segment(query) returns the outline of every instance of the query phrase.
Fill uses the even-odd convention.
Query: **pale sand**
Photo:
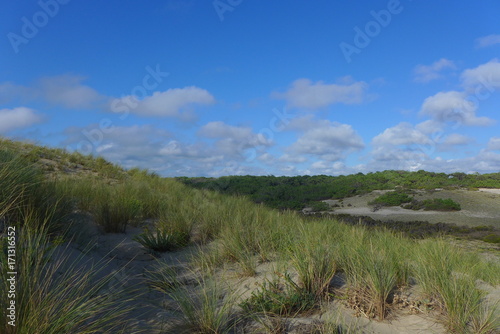
[[[141,228],[129,228],[126,234],[101,234],[96,227],[87,226],[87,235],[93,243],[91,250],[84,252],[82,241],[59,246],[60,254],[69,257],[71,263],[77,262],[81,266],[89,268],[92,263],[105,262],[99,277],[109,273],[120,272],[109,286],[109,293],[113,295],[123,292],[131,301],[126,304],[134,309],[129,318],[133,325],[144,330],[148,333],[166,333],[168,328],[179,321],[179,315],[173,302],[161,293],[150,290],[145,283],[144,273],[153,266],[155,260],[133,237],[141,232]],[[334,300],[319,311],[311,315],[286,320],[291,329],[288,333],[309,333],[314,326],[328,320],[342,321],[344,325],[356,328],[362,333],[394,334],[399,333],[414,334],[433,333],[438,334],[445,333],[444,327],[430,314],[410,314],[405,310],[394,310],[387,320],[381,322],[361,317],[355,317],[353,310]],[[239,301],[249,297],[267,279],[271,279],[276,271],[282,272],[286,269],[291,273],[293,279],[297,279],[293,270],[282,263],[271,262],[258,265],[256,277],[239,278],[237,265],[229,264],[217,273],[219,282],[228,285],[239,294]],[[177,252],[165,253],[160,258],[170,265],[180,269],[183,282],[191,285],[195,276],[187,268],[190,259],[198,250],[198,246],[191,246]],[[483,288],[488,292],[490,301],[499,300],[500,288],[495,288],[483,283]],[[386,209],[390,212],[398,210]],[[192,291],[196,291],[195,284]]]

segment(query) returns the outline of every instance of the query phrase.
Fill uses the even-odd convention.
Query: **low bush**
[[[460,211],[461,207],[459,203],[457,203],[451,199],[430,199],[422,201],[414,200],[402,207],[406,209],[416,210],[420,210],[422,209],[428,211],[432,210],[437,211]]]
[[[398,206],[402,204],[407,203],[412,201],[412,197],[411,197],[407,194],[403,192],[397,191],[392,191],[378,197],[374,200],[368,204],[372,205],[393,206]]]
[[[483,241],[490,243],[500,243],[500,235],[493,234],[489,234],[483,238]]]
[[[319,202],[313,202],[309,204],[309,208],[310,206],[313,212],[329,211],[330,209],[330,205],[327,203],[321,201]]]

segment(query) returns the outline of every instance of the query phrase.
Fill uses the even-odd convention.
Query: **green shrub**
[[[454,202],[452,199],[429,199],[424,201],[413,200],[409,203],[402,207],[406,208],[404,209],[418,210],[422,209],[428,211],[432,210],[437,211],[460,211],[461,207],[459,203]]]
[[[330,211],[330,205],[327,203],[320,201],[318,202],[313,202],[308,205],[310,208],[311,206],[312,212]]]
[[[500,235],[490,234],[489,234],[483,238],[483,241],[490,243],[500,243]]]
[[[392,191],[378,197],[374,200],[369,203],[371,205],[376,205],[376,204],[384,206],[398,206],[404,203],[406,203],[411,202],[412,198],[407,194],[403,192],[396,191]]]

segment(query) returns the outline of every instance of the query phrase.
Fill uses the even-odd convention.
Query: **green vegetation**
[[[243,301],[240,305],[246,313],[250,314],[255,313],[271,314],[281,316],[295,316],[303,312],[308,311],[315,307],[316,300],[314,295],[298,285],[293,281],[288,273],[281,274],[272,281],[265,281],[258,290],[253,292],[250,298]]]
[[[315,212],[328,211],[331,209],[329,204],[321,201],[319,202],[313,202],[307,205],[311,208],[312,212]]]
[[[412,197],[403,192],[396,191],[392,191],[384,194],[376,198],[376,199],[369,203],[370,205],[393,206],[398,206],[402,204],[407,203],[412,201]]]
[[[457,203],[451,199],[431,199],[420,201],[414,199],[409,203],[403,206],[406,209],[418,210],[422,209],[424,210],[445,211],[460,211],[461,207],[459,203]]]
[[[193,188],[213,190],[224,194],[248,196],[251,200],[257,203],[264,203],[273,208],[299,210],[311,203],[327,199],[339,199],[368,193],[374,190],[390,190],[398,188],[407,189],[423,189],[430,190],[438,188],[454,189],[459,188],[500,188],[500,173],[484,174],[476,174],[454,173],[450,174],[421,171],[413,172],[388,170],[388,171],[369,173],[365,174],[361,173],[351,175],[331,176],[322,175],[310,176],[279,177],[271,176],[228,176],[217,178],[210,178],[198,177],[194,178],[180,177],[176,179]]]
[[[493,234],[489,234],[483,238],[483,241],[490,243],[500,243],[500,236],[498,235]]]
[[[156,252],[162,252],[173,251],[186,246],[188,244],[190,236],[184,233],[176,231],[172,231],[158,230],[153,232],[148,229],[143,233],[137,236],[133,239],[144,245],[143,246]]]
[[[20,317],[15,331],[1,318],[0,333],[92,333],[137,332],[127,319],[131,310],[124,295],[110,293],[106,287],[115,274],[101,276],[98,268],[105,268],[107,263],[98,263],[88,269],[60,256],[60,241],[69,239],[68,230],[79,231],[79,221],[68,218],[73,214],[83,212],[99,224],[103,233],[124,231],[131,225],[144,227],[144,234],[137,239],[152,249],[168,243],[171,235],[178,235],[180,241],[173,242],[176,248],[196,243],[198,250],[189,268],[174,268],[159,260],[137,280],[162,294],[170,312],[176,314],[176,332],[220,333],[230,332],[249,319],[270,320],[270,314],[293,316],[303,311],[321,312],[321,305],[330,303],[331,298],[343,300],[358,313],[382,320],[389,314],[392,298],[395,292],[417,285],[444,316],[444,322],[451,333],[492,333],[498,330],[498,312],[486,301],[482,285],[500,286],[500,265],[473,252],[464,250],[443,239],[412,239],[384,229],[370,229],[360,223],[343,223],[336,219],[322,217],[306,218],[294,211],[274,210],[263,205],[254,205],[247,197],[227,195],[205,189],[195,189],[173,179],[166,179],[137,169],[126,172],[100,159],[90,163],[95,173],[87,173],[84,164],[90,158],[42,148],[32,154],[27,147],[15,148],[15,143],[2,140],[0,150],[0,221],[3,226],[15,226],[17,231],[18,283],[17,309]],[[268,280],[249,297],[239,300],[239,294],[222,284],[227,266],[232,278],[244,279],[257,273],[261,264],[272,261],[283,263],[289,269],[269,273]],[[50,172],[34,160],[41,155],[57,159]],[[423,177],[429,174],[385,172],[370,177],[396,174],[402,178]],[[8,305],[6,285],[0,286],[0,307],[5,310]],[[0,263],[7,263],[7,239],[1,239]],[[77,172],[61,172],[72,161],[78,161],[84,167],[73,167]],[[345,281],[341,288],[331,286],[337,277]],[[365,175],[357,175],[352,179],[340,176],[340,180],[361,180]],[[373,185],[360,184],[356,191],[364,191]],[[329,323],[328,328],[337,330],[343,326]],[[6,281],[6,270],[1,270],[1,280]],[[460,182],[468,181],[470,176],[463,174]],[[307,181],[298,189],[304,189],[312,184]],[[443,230],[449,228],[444,224],[434,224]],[[495,173],[485,180],[495,182]],[[310,178],[329,181],[328,177]],[[492,233],[482,227],[480,233]],[[444,179],[438,173],[435,178]]]
[[[219,284],[215,278],[202,278],[196,281],[196,286],[180,285],[167,294],[176,302],[184,322],[179,325],[176,332],[199,333],[203,334],[222,333],[227,333],[235,326],[234,313],[234,307],[236,303],[235,295],[227,291]],[[193,293],[194,288],[198,288],[199,293]]]

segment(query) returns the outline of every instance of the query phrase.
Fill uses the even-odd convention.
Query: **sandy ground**
[[[103,234],[87,217],[79,222],[73,243],[59,246],[60,255],[66,257],[69,263],[89,267],[99,262],[101,270],[99,277],[111,273],[117,273],[116,277],[103,292],[114,295],[123,294],[132,301],[127,303],[133,310],[129,318],[131,327],[139,328],[148,333],[178,333],[171,327],[181,319],[175,305],[166,296],[149,288],[146,283],[144,273],[153,267],[157,260],[132,238],[143,230],[139,227],[129,228],[126,234]],[[354,310],[347,307],[339,300],[333,300],[314,313],[309,315],[286,320],[288,329],[286,333],[311,333],[315,327],[328,320],[340,321],[345,325],[362,333],[394,334],[399,333],[414,334],[419,333],[445,333],[444,327],[436,319],[434,314],[421,313],[413,314],[406,309],[394,309],[387,320],[380,322],[362,317],[356,317]],[[269,262],[258,265],[256,276],[242,278],[237,275],[237,265],[229,264],[217,273],[219,282],[226,284],[238,295],[240,300],[246,298],[277,271],[287,269],[293,276],[293,271],[282,263]],[[186,269],[191,257],[200,249],[196,246],[190,246],[180,251],[162,254],[159,259],[171,266],[179,269],[184,281],[189,283],[193,274]],[[500,300],[500,289],[485,285],[485,289],[489,292],[491,300]],[[257,323],[249,324],[244,333],[264,333]],[[342,290],[342,284],[337,282],[338,287]],[[193,284],[193,292],[197,288]],[[86,245],[89,239],[91,243]]]
[[[69,264],[89,268],[96,263],[101,270],[98,277],[116,272],[116,277],[103,292],[115,295],[122,293],[131,300],[127,304],[133,310],[129,318],[132,326],[145,330],[145,333],[177,333],[172,327],[180,318],[175,306],[165,295],[149,288],[143,275],[154,266],[158,259],[172,267],[178,268],[184,280],[188,282],[193,273],[186,270],[192,256],[200,249],[196,246],[191,246],[176,252],[164,253],[155,259],[141,244],[133,240],[134,236],[142,232],[142,227],[133,227],[128,229],[126,234],[104,234],[96,226],[90,216],[80,213],[80,218],[72,242],[58,246],[59,255],[67,258]],[[315,326],[329,320],[340,322],[352,329],[358,329],[357,333],[384,334],[394,334],[398,333],[413,334],[433,333],[437,334],[446,333],[443,325],[436,319],[436,315],[424,313],[412,314],[406,309],[394,309],[386,320],[380,322],[363,317],[356,317],[355,312],[340,301],[334,299],[312,314],[285,320],[288,328],[287,333],[311,333]],[[242,278],[238,276],[236,265],[228,264],[217,273],[219,282],[228,285],[229,289],[236,292],[240,300],[248,297],[267,279],[273,276],[276,271],[287,269],[293,276],[293,270],[285,268],[286,264],[269,262],[258,264],[256,276]],[[365,196],[349,198],[343,201],[344,207],[336,211],[383,217],[426,217],[433,217],[437,213],[429,212],[403,212],[401,208],[387,208],[373,214],[365,204],[380,193],[374,193]],[[500,301],[500,287],[496,288],[483,284],[492,301]],[[264,333],[256,324],[251,324],[244,333]],[[500,198],[500,194],[485,192],[474,192],[475,195],[495,196],[491,200],[497,202]],[[462,205],[469,209],[467,216],[482,214],[487,215],[493,212],[471,211],[468,203]],[[437,192],[438,197],[448,197],[446,192]],[[349,202],[353,207],[345,207]]]
[[[385,221],[390,220],[405,221],[414,221],[419,220],[434,223],[442,222],[445,223],[454,223],[458,225],[477,226],[488,225],[500,228],[500,189],[490,189],[482,188],[478,191],[458,190],[440,190],[432,192],[417,191],[414,197],[419,200],[437,198],[450,198],[457,202],[461,205],[462,210],[457,212],[420,211],[408,210],[398,207],[383,208],[375,212],[372,211],[372,207],[367,203],[374,199],[387,191],[375,191],[369,194],[347,198],[343,200],[326,200],[326,202],[332,205],[337,204],[341,206],[334,209],[334,213],[341,213],[366,216]]]

